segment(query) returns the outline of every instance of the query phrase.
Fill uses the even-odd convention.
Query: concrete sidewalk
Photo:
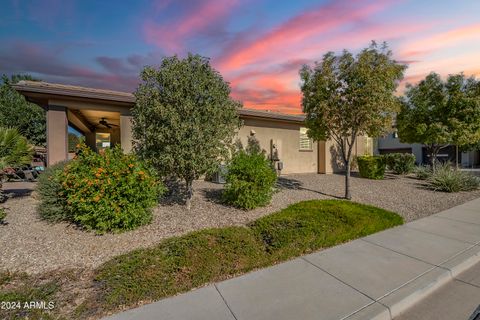
[[[164,320],[203,319],[251,320],[262,319],[288,320],[297,319],[391,319],[461,273],[480,261],[480,198],[425,218],[354,241],[228,280],[109,317],[110,320],[134,319],[160,319]]]

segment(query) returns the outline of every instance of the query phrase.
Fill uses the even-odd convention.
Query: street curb
[[[365,319],[386,320],[392,320],[421,300],[427,297],[444,285],[453,280],[461,273],[467,270],[471,267],[480,262],[480,247],[479,242],[450,258],[438,266],[433,267],[424,273],[384,296],[377,299],[373,303],[345,318],[345,320],[361,320]],[[398,298],[398,301],[390,305],[386,304],[384,300],[408,286],[414,286],[413,290],[403,297]],[[446,264],[460,258],[459,262],[447,267]],[[427,283],[420,283],[420,281],[431,277]],[[380,304],[384,308],[378,308]],[[470,256],[469,251],[473,251]],[[461,256],[466,254],[466,257]]]

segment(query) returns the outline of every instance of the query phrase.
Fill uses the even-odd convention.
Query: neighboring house
[[[47,112],[47,161],[49,165],[68,159],[68,126],[84,134],[86,144],[96,150],[110,147],[114,145],[120,145],[125,152],[130,152],[132,148],[131,111],[135,104],[135,98],[133,94],[129,93],[42,82],[21,81],[13,87],[32,102],[44,108]],[[237,135],[245,146],[249,135],[254,135],[259,140],[261,148],[265,150],[268,156],[275,161],[275,166],[282,174],[297,173],[331,173],[341,171],[340,159],[334,143],[330,141],[315,142],[308,138],[304,124],[304,115],[291,115],[248,109],[238,109],[239,116],[243,121],[243,125]],[[358,141],[354,148],[354,155],[372,154],[372,139],[365,137],[358,137]]]
[[[425,147],[421,144],[413,144],[401,143],[396,130],[394,132],[376,139],[374,149],[376,154],[399,153],[413,153],[415,156],[417,164],[427,164],[431,162]],[[479,149],[474,151],[464,152],[459,152],[458,159],[459,164],[463,167],[476,167],[480,165],[480,153]],[[448,146],[441,149],[438,155],[438,159],[441,161],[450,161],[455,163],[456,151],[455,146]]]

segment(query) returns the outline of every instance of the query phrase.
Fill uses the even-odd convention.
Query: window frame
[[[313,151],[313,139],[309,137],[308,136],[307,131],[309,130],[305,127],[300,127],[299,132],[299,151]],[[308,147],[303,146],[308,139]],[[301,132],[304,131],[303,133]]]

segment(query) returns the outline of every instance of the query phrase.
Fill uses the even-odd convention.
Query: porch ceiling
[[[80,112],[87,121],[93,126],[97,126],[102,119],[103,118],[109,123],[119,126],[120,124],[120,113],[118,112],[113,112],[94,110],[77,110],[77,112]],[[104,127],[101,124],[100,127]]]

